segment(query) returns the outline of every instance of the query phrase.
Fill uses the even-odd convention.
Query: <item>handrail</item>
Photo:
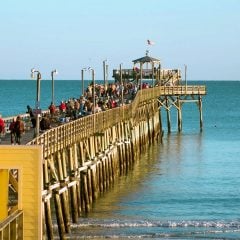
[[[185,86],[181,85],[183,86],[161,86],[161,95],[182,95],[187,94],[185,95],[194,94],[205,95],[206,93],[206,87],[204,86]]]
[[[18,210],[13,213],[14,214],[9,215],[6,219],[1,222],[0,223],[0,239],[8,239],[15,240],[13,239],[23,240],[23,212],[22,210]]]
[[[194,94],[206,94],[206,90],[205,86],[157,86],[157,87],[145,89],[138,91],[132,103],[119,107],[108,110],[81,118],[49,130],[45,132],[38,137],[29,142],[27,145],[43,145],[44,158],[51,154],[65,147],[70,144],[83,139],[90,135],[93,135],[94,133],[101,132],[106,129],[117,124],[118,122],[123,121],[127,119],[134,118],[137,111],[137,107],[143,102],[148,101],[152,99],[156,99],[162,95],[171,95]]]

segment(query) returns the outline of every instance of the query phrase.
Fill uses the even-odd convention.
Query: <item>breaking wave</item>
[[[186,227],[194,227],[217,228],[238,229],[240,229],[240,220],[226,221],[172,221],[154,221],[142,220],[138,221],[122,220],[99,220],[91,219],[86,220],[82,219],[80,223],[72,225],[72,228],[94,227],[114,228],[135,227],[161,227],[165,228]]]
[[[221,240],[230,239],[240,239],[240,220],[222,221],[219,220],[215,221],[170,221],[156,221],[140,220],[142,221],[122,220],[91,219],[80,219],[80,223],[71,225],[72,232],[66,239],[122,239],[120,240],[128,239],[194,239],[217,239]]]

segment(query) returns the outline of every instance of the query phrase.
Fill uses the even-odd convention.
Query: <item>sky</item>
[[[33,67],[41,72],[43,79],[50,79],[52,70],[57,68],[58,74],[55,79],[81,79],[81,70],[85,67],[92,67],[95,71],[96,79],[103,79],[103,61],[106,60],[109,67],[109,79],[111,79],[113,69],[119,68],[120,63],[125,68],[133,68],[132,60],[143,57],[148,49],[150,56],[160,59],[162,68],[173,69],[180,68],[184,73],[184,65],[187,65],[187,80],[240,80],[240,0],[6,0],[1,0],[0,8],[0,79],[30,79],[30,72]],[[155,45],[147,46],[147,39],[153,41]],[[91,79],[90,73],[86,72],[86,79]]]

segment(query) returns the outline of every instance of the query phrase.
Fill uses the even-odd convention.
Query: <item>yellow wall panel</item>
[[[42,199],[41,195],[42,189],[42,146],[0,146],[0,169],[19,169],[19,179],[18,208],[24,212],[24,239],[28,240],[37,239],[42,239]]]
[[[1,191],[0,204],[0,221],[4,220],[8,215],[8,191],[9,175],[9,171],[6,169],[0,169],[0,187]]]

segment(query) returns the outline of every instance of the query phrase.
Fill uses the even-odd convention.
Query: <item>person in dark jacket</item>
[[[48,117],[47,116],[43,116],[40,122],[40,129],[43,131],[50,129],[51,127],[50,121]]]
[[[16,138],[15,128],[15,124],[16,122],[14,118],[13,119],[9,127],[11,139],[11,144],[13,145]]]
[[[34,128],[36,127],[36,119],[33,113],[32,109],[28,104],[27,107],[27,112],[25,113],[29,113],[31,120],[33,129]]]
[[[19,145],[21,144],[21,139],[23,132],[24,134],[25,128],[24,130],[24,125],[23,121],[22,121],[20,116],[17,116],[16,123],[15,121],[14,128],[16,139],[16,144],[20,144]]]

